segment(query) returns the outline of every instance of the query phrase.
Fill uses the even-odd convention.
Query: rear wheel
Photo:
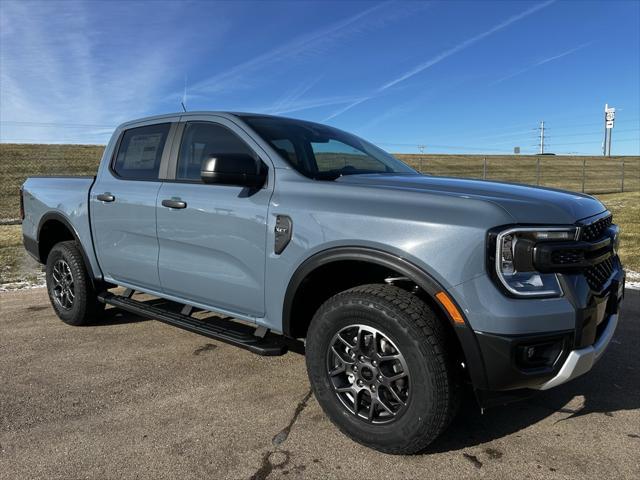
[[[98,301],[80,250],[74,241],[59,242],[54,246],[47,257],[46,272],[46,280],[48,293],[53,307],[59,318],[70,325],[82,325],[93,323],[98,319],[104,308],[104,304]]]
[[[329,418],[346,434],[360,443],[387,453],[408,454],[422,450],[438,436],[451,421],[457,405],[459,386],[448,344],[447,332],[432,310],[416,296],[395,286],[374,284],[357,287],[338,294],[328,300],[314,316],[307,335],[306,357],[308,373],[316,397]]]

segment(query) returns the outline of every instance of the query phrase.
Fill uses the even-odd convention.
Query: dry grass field
[[[622,227],[622,256],[627,267],[640,272],[640,157],[614,157],[606,159],[602,157],[451,155],[420,155],[398,154],[398,158],[427,174],[471,178],[481,178],[554,187],[577,191],[582,191],[583,179],[586,192],[596,194],[614,214],[616,220]],[[43,175],[94,175],[105,147],[82,145],[48,145],[0,144],[0,193],[4,197],[0,207],[0,219],[18,217],[19,200],[18,191],[26,176]],[[23,253],[19,226],[0,227],[0,284],[27,277],[34,278],[30,272],[34,264]],[[624,193],[619,193],[623,185],[622,165],[624,161]]]
[[[14,144],[0,143],[0,194],[3,200],[0,206],[0,219],[13,218],[18,218],[19,202],[18,194],[20,186],[27,177],[42,175],[95,175],[100,159],[105,146],[79,145],[54,145]]]
[[[614,222],[619,225],[621,229],[620,244],[620,253],[625,269],[640,272],[640,192],[627,192],[614,194],[600,195],[597,196],[607,207],[613,214]]]
[[[422,172],[434,175],[487,179],[546,186],[582,192],[583,178],[585,192],[593,194],[619,192],[623,186],[622,165],[624,161],[624,191],[640,191],[640,157],[583,157],[549,156],[446,155],[432,154],[426,155],[396,154],[399,158]],[[0,147],[0,193],[4,199],[0,206],[0,219],[16,218],[18,210],[18,190],[26,177],[40,175],[94,175],[105,147],[97,145],[54,145],[12,144],[2,143]]]
[[[597,195],[599,199],[612,211],[615,221],[622,228],[621,241],[621,256],[626,269],[640,273],[640,192],[626,192],[622,193]],[[0,285],[9,283],[26,281],[32,283],[42,281],[41,269],[31,257],[27,254],[22,245],[21,225],[0,226]]]
[[[422,172],[434,175],[473,178],[480,178],[558,188],[581,192],[584,179],[584,192],[593,194],[619,192],[624,185],[624,191],[640,191],[640,157],[634,156],[605,158],[601,156],[581,156],[475,155],[420,155],[396,154],[397,157]]]

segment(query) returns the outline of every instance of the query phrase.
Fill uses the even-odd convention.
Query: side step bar
[[[255,335],[256,329],[250,326],[227,320],[212,318],[201,320],[144,302],[135,300],[130,297],[115,295],[109,292],[105,292],[98,295],[98,300],[104,303],[140,316],[156,320],[245,349],[257,354],[265,356],[273,356],[282,355],[287,352],[287,346],[285,340],[280,336],[272,333],[268,333],[262,337]]]

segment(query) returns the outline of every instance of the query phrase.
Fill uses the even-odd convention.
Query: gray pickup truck
[[[266,115],[212,112],[189,113],[144,118],[118,126],[107,146],[96,177],[28,178],[21,190],[24,245],[35,258],[46,265],[47,288],[55,313],[71,326],[95,323],[106,305],[152,318],[264,355],[281,355],[289,349],[304,351],[312,390],[327,415],[344,433],[362,444],[390,453],[412,453],[422,450],[446,428],[456,412],[463,384],[471,385],[482,407],[499,404],[559,385],[589,371],[605,350],[615,331],[625,276],[617,254],[619,233],[610,213],[598,200],[583,194],[511,184],[423,175],[359,137],[324,125]],[[192,315],[198,310],[218,315]]]

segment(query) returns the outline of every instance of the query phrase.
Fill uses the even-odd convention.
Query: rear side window
[[[237,154],[242,153],[257,157],[247,144],[228,129],[220,125],[206,122],[188,122],[184,131],[180,148],[176,175],[176,179],[182,180],[201,181],[201,163],[213,156],[224,154]]]
[[[135,180],[157,180],[163,151],[171,123],[166,123],[135,128],[127,130],[123,134],[117,156],[113,165],[114,172],[121,178]]]

